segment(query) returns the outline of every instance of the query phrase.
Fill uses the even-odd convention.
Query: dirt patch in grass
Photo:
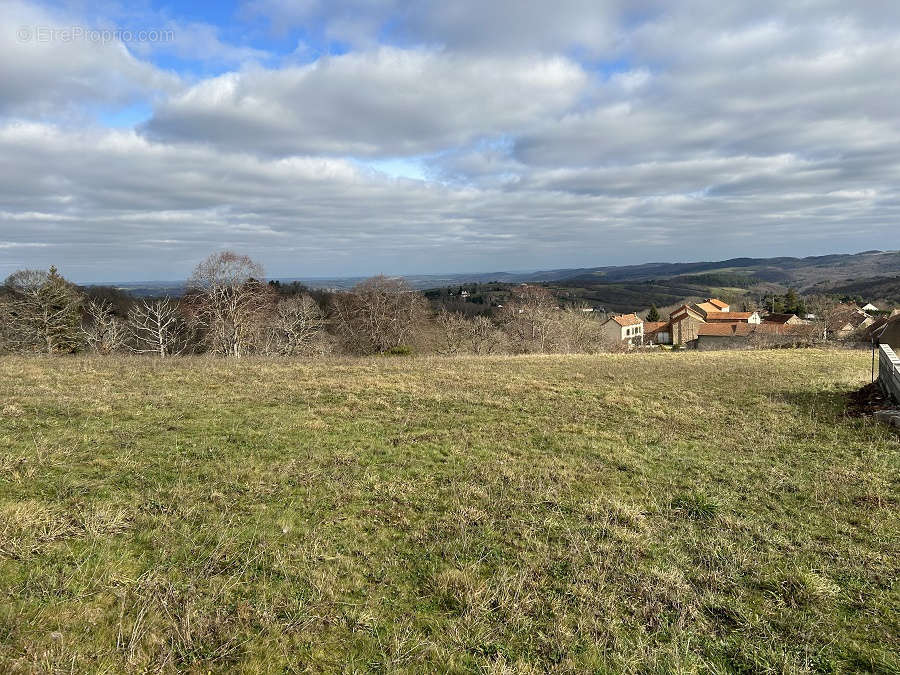
[[[845,413],[848,417],[862,417],[874,415],[875,411],[896,408],[897,404],[882,390],[878,382],[873,382],[847,394],[847,405]]]

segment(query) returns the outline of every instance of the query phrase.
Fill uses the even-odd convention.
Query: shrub
[[[392,356],[406,356],[414,354],[414,349],[409,345],[401,344],[389,348],[382,352],[383,355]]]

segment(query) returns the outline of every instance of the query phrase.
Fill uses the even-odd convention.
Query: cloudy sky
[[[261,260],[271,277],[512,270],[767,255],[803,255],[900,247],[900,3],[895,0],[553,0],[452,0],[209,0],[205,2],[0,0],[0,277],[22,267],[56,266],[76,281],[179,279],[212,250],[234,248]]]

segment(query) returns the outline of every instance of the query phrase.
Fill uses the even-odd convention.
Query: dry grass
[[[653,672],[816,672],[861,670],[898,672],[898,439],[888,427],[842,416],[845,393],[867,380],[868,355],[810,350],[737,353],[294,361],[4,358],[0,370],[0,670],[30,672],[318,671]]]

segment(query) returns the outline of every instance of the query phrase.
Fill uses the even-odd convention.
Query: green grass
[[[311,362],[119,359],[1,359],[0,377],[0,672],[292,671],[691,672],[899,672],[898,569],[899,439],[888,426],[842,416],[845,393],[868,380],[868,353],[792,351],[536,357],[359,359]]]

